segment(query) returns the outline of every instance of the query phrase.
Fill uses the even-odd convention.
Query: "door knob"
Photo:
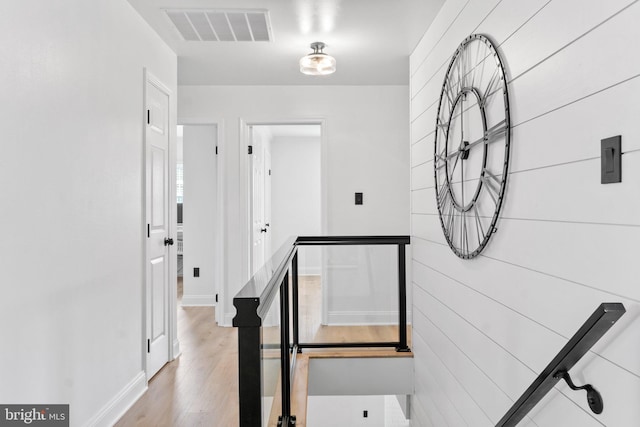
[[[169,245],[173,245],[174,244],[174,240],[171,238],[165,238],[164,240],[164,244],[165,246]]]
[[[267,229],[266,228],[262,228],[260,231],[264,233],[268,232],[267,231]]]

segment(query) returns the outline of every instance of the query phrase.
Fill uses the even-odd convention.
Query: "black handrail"
[[[261,360],[262,340],[262,322],[265,318],[279,290],[283,287],[283,283],[288,280],[287,273],[291,259],[296,253],[295,239],[291,238],[280,248],[234,297],[233,303],[236,308],[236,315],[233,320],[233,326],[238,328],[239,396],[240,394],[239,406],[240,426],[262,426],[261,390],[262,376]],[[285,393],[286,389],[282,386],[283,406],[287,405],[284,400],[290,399],[289,393]],[[288,325],[281,318],[281,325]],[[283,301],[281,292],[280,304],[282,307]],[[281,353],[281,364],[285,358]]]
[[[400,244],[405,245],[410,243],[410,236],[298,236],[295,242],[296,245],[395,245]]]
[[[622,303],[602,303],[594,312],[560,351],[496,425],[496,427],[512,427],[522,420],[555,385],[560,379],[568,378],[568,372],[615,323],[626,311]],[[602,401],[600,396],[591,385],[576,388],[589,390],[588,402],[593,411],[597,413],[602,412]],[[566,381],[571,385],[570,378]]]
[[[291,412],[290,390],[293,371],[292,366],[295,361],[295,354],[304,348],[331,347],[395,347],[397,351],[410,351],[407,342],[406,289],[406,245],[410,243],[410,236],[302,236],[288,240],[265,265],[249,281],[235,296],[233,302],[237,312],[233,320],[233,326],[238,327],[239,361],[240,427],[257,427],[262,425],[261,389],[262,373],[261,360],[262,332],[261,325],[280,290],[281,360],[281,405],[283,411],[279,425],[286,426],[295,425],[295,417]],[[354,343],[300,343],[298,329],[298,261],[297,252],[298,246],[313,246],[316,245],[330,246],[335,245],[398,245],[399,337],[398,342]],[[289,275],[291,275],[291,295],[292,337],[289,333]],[[293,361],[288,357],[293,349]]]
[[[251,304],[257,299],[260,303],[256,313],[262,318],[268,311],[279,288],[281,282],[288,268],[290,262],[296,252],[295,239],[292,237],[285,242],[280,248],[234,297],[234,305],[236,305],[236,299],[240,304],[247,303]],[[237,315],[241,315],[245,314],[245,310],[237,310]],[[233,326],[237,326],[235,317],[233,321]],[[242,325],[246,321],[238,320]]]

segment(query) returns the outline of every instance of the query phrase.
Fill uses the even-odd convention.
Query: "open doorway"
[[[252,248],[250,258],[251,274],[255,273],[290,236],[322,234],[321,159],[321,124],[297,124],[295,125],[250,125],[252,152],[250,164],[250,215]],[[299,261],[301,275],[320,275],[320,258],[319,253],[301,254]]]
[[[218,250],[217,243],[219,239],[218,226],[218,183],[216,146],[218,137],[218,130],[216,124],[185,124],[178,126],[178,150],[176,170],[177,182],[176,189],[178,209],[178,293],[181,306],[215,306],[218,289]]]
[[[183,126],[178,124],[177,129],[176,158],[176,192],[177,214],[177,243],[176,247],[177,257],[178,295],[179,303],[182,297],[183,275],[183,211],[184,189],[184,184],[183,173],[184,169],[183,158]]]
[[[251,275],[255,274],[274,253],[292,236],[315,236],[323,234],[322,219],[322,124],[259,124],[249,125],[250,156],[249,169],[249,215],[250,233],[249,270]],[[321,323],[322,289],[320,277],[322,268],[322,249],[318,247],[299,248],[300,304],[310,307],[301,330],[303,338],[307,329],[310,335]]]

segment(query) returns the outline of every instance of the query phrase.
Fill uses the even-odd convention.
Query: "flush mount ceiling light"
[[[313,42],[310,46],[313,50],[313,52],[301,58],[299,62],[300,66],[300,70],[303,74],[312,75],[328,75],[334,73],[336,70],[336,59],[329,55],[322,52],[325,47],[325,44],[321,42]]]

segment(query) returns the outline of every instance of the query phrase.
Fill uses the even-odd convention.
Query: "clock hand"
[[[477,140],[471,143],[470,143],[464,147],[464,150],[469,150],[474,146],[484,141],[485,141],[485,135]]]
[[[501,133],[505,132],[505,120],[503,120],[498,123],[487,130],[483,136],[475,141],[467,145],[460,150],[464,151],[468,151],[474,146],[483,142],[488,141],[490,142],[497,138]]]
[[[451,157],[457,156],[463,151],[468,151],[474,146],[480,143],[485,141],[485,135],[477,140],[465,146],[464,146],[452,153],[447,156],[446,159],[453,158]]]

